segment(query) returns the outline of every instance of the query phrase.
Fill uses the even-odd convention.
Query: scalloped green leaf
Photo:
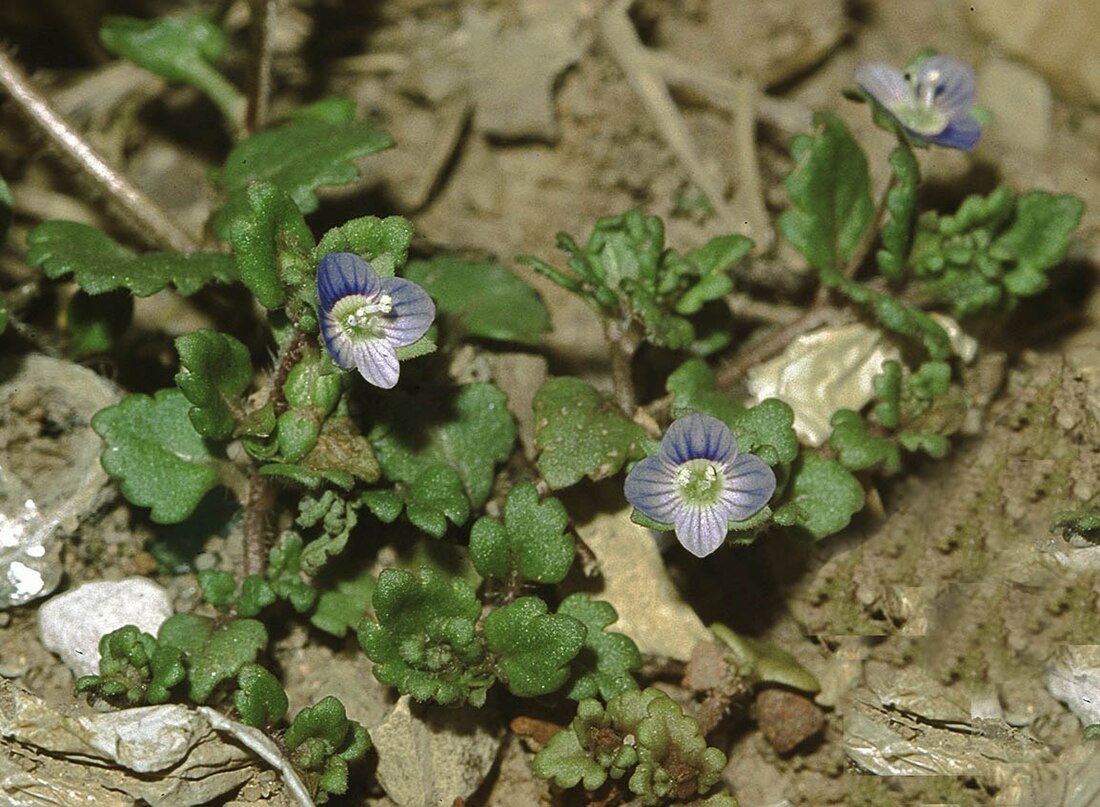
[[[854,254],[874,216],[874,209],[869,190],[869,172],[866,156],[841,119],[831,113],[819,112],[814,115],[814,130],[812,134],[798,136],[792,144],[792,151],[796,164],[784,183],[793,208],[784,212],[779,219],[779,228],[786,240],[805,256],[810,265],[820,271],[823,282],[830,284],[839,277],[843,266]]]
[[[568,514],[558,499],[548,498],[540,504],[537,489],[532,482],[521,482],[509,492],[504,508],[503,521],[486,516],[475,522],[470,537],[470,553],[474,564],[480,574],[506,580],[514,576],[539,583],[558,583],[565,577],[573,561],[575,546],[574,538],[565,532],[568,522]]]
[[[419,526],[431,534],[441,534],[445,528],[444,515],[456,523],[465,523],[471,507],[480,508],[488,498],[497,465],[511,455],[516,436],[515,425],[507,409],[505,393],[491,383],[475,383],[460,387],[451,394],[424,400],[398,390],[391,391],[376,406],[376,425],[369,435],[385,479],[406,485],[405,499],[411,519],[418,512]],[[467,502],[464,508],[456,499],[454,484],[455,473]]]
[[[239,400],[250,383],[253,371],[247,347],[232,336],[209,330],[200,330],[177,338],[175,343],[182,367],[175,377],[176,384],[193,405],[188,416],[198,432],[209,439],[227,440],[233,434],[234,422],[233,411],[241,408]]]
[[[1005,288],[1016,297],[1032,296],[1045,289],[1047,282],[1046,272],[1065,258],[1069,248],[1069,238],[1080,222],[1084,207],[1082,200],[1072,195],[1058,195],[1036,190],[1024,193],[1017,201],[1015,218],[1011,227],[994,241],[992,248],[1008,255],[1015,261],[1015,266],[1004,275]]]
[[[469,261],[447,256],[440,256],[430,260],[409,262],[403,275],[426,289],[436,303],[438,310],[454,324],[463,335],[531,345],[541,345],[543,334],[551,330],[549,311],[536,291],[504,266],[493,261]]]
[[[267,646],[268,636],[263,623],[252,619],[236,619],[220,625],[209,622],[205,638],[200,638],[204,627],[193,620],[183,621],[181,617],[194,617],[189,614],[177,614],[162,624],[158,636],[160,642],[180,648],[188,655],[189,698],[196,703],[204,703],[219,684],[237,676],[246,664],[255,662],[260,652]]]
[[[294,202],[281,188],[269,182],[253,182],[240,190],[231,208],[226,208],[215,222],[218,234],[232,244],[237,270],[243,283],[267,309],[282,307],[287,299],[286,286],[297,286],[302,294],[303,288],[313,281],[315,266],[310,257],[314,244],[312,233]]]
[[[867,424],[858,412],[846,409],[836,410],[830,421],[833,429],[828,441],[829,445],[837,454],[837,458],[841,465],[850,470],[862,470],[879,467],[887,473],[896,473],[900,467],[901,455],[896,445],[886,437],[869,433]]]
[[[595,481],[614,475],[631,459],[637,459],[644,455],[640,442],[646,437],[643,428],[626,417],[620,408],[608,398],[580,379],[566,377],[548,380],[536,393],[533,404],[535,419],[535,444],[539,453],[537,464],[543,477],[552,489],[561,489],[575,484],[586,476]]]
[[[389,134],[366,121],[355,119],[355,103],[346,98],[328,98],[297,109],[288,119],[271,128],[256,133],[239,142],[231,151],[216,178],[219,184],[231,197],[244,191],[249,184],[258,180],[269,182],[287,192],[302,213],[310,213],[319,206],[315,191],[318,187],[348,184],[360,176],[355,160],[392,147],[395,141]]]
[[[605,630],[618,619],[618,614],[610,603],[594,599],[586,593],[576,593],[563,600],[556,613],[574,617],[586,627],[586,633],[583,647],[572,663],[573,681],[566,697],[575,700],[598,697],[606,701],[622,692],[639,689],[631,672],[641,668],[642,660],[637,644],[625,634]]]
[[[466,701],[478,707],[483,704],[494,677],[485,665],[485,648],[475,629],[483,607],[471,586],[460,578],[451,578],[424,566],[415,573],[399,569],[386,569],[379,575],[372,601],[376,622],[365,620],[358,626],[357,637],[365,653],[374,662],[373,673],[381,683],[393,686],[419,700],[433,700],[444,705],[456,705]]]
[[[116,16],[106,18],[99,32],[101,41],[111,51],[161,77],[190,84],[203,92],[217,104],[226,118],[235,127],[241,125],[246,98],[212,65],[226,49],[227,37],[221,29],[203,16],[196,15],[185,18],[164,17],[150,20]]]
[[[129,501],[139,506],[152,508],[150,516],[155,523],[179,523],[192,513],[204,495],[218,483],[218,476],[214,458],[189,418],[191,404],[178,389],[159,390],[153,398],[140,394],[129,395],[118,404],[101,410],[92,418],[91,426],[107,445],[100,461],[108,474],[119,480],[122,492]]]
[[[568,680],[570,672],[569,664],[581,650],[586,634],[585,626],[574,617],[547,613],[547,605],[543,600],[533,597],[523,597],[493,611],[484,619],[484,637],[489,651],[496,655],[496,666],[503,674],[510,693],[520,697],[535,697],[555,691]]]
[[[184,296],[193,294],[206,285],[213,282],[230,283],[238,279],[233,257],[220,253],[196,253],[188,255],[166,252],[152,252],[136,255],[94,227],[70,221],[53,220],[40,223],[28,235],[27,264],[44,267],[47,277],[58,279],[71,274],[75,282],[88,294],[96,295],[122,288],[128,289],[141,298],[151,295],[171,285]]]
[[[265,728],[279,722],[286,714],[289,704],[287,695],[276,677],[262,666],[252,663],[243,665],[237,677],[237,689],[234,693],[233,700],[234,706],[245,724],[259,728]]]
[[[414,230],[410,221],[402,216],[390,216],[383,218],[368,216],[351,220],[326,232],[313,251],[313,263],[318,264],[325,255],[332,252],[351,252],[367,260],[381,277],[393,276],[398,267],[405,265]]]
[[[552,780],[558,787],[569,789],[583,783],[584,790],[593,791],[603,786],[608,777],[608,771],[590,756],[581,745],[576,732],[569,727],[556,733],[544,747],[535,756],[532,762],[532,771],[537,777],[547,780]]]
[[[863,508],[865,496],[864,491],[858,480],[837,461],[807,451],[802,453],[792,470],[792,479],[788,490],[773,514],[773,521],[780,525],[800,528],[816,540],[840,531],[848,525],[853,515]]]

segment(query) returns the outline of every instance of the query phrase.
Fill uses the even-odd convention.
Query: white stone
[[[173,612],[167,591],[146,578],[133,577],[122,581],[87,583],[73,590],[54,597],[41,606],[38,616],[40,640],[45,647],[59,656],[77,677],[98,673],[100,656],[98,646],[101,636],[127,625],[136,625],[140,630],[155,636],[161,625]]]

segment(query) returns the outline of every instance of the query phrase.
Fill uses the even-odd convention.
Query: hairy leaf
[[[157,391],[154,398],[140,394],[129,395],[119,403],[98,412],[91,421],[92,427],[107,445],[100,461],[108,474],[119,480],[121,490],[128,500],[137,505],[152,508],[151,519],[158,523],[178,523],[190,515],[202,498],[219,481],[214,462],[201,435],[196,431],[189,417],[190,401],[176,388]]]
[[[484,633],[487,648],[497,656],[496,665],[504,673],[509,692],[520,697],[535,697],[555,691],[567,681],[569,676],[569,664],[579,653],[585,638],[586,630],[583,624],[573,617],[547,613],[547,605],[543,600],[533,597],[523,597],[491,612],[484,620]]]
[[[873,206],[869,192],[869,176],[866,156],[842,121],[832,113],[815,114],[813,134],[799,136],[791,145],[796,165],[784,183],[793,206],[780,217],[779,226],[783,235],[821,274],[823,282],[830,284],[838,277],[845,264],[853,255],[873,217]]]
[[[171,285],[181,294],[190,295],[211,282],[231,283],[238,278],[233,257],[219,253],[196,253],[189,255],[165,252],[153,252],[136,255],[94,227],[69,221],[51,220],[38,225],[28,235],[27,263],[33,266],[42,265],[48,277],[55,280],[70,274],[85,293],[95,295],[122,288],[128,289],[140,297],[149,296]]]
[[[175,342],[182,368],[175,378],[176,384],[193,405],[188,415],[196,430],[205,437],[217,440],[226,440],[232,435],[234,424],[233,411],[240,409],[240,398],[251,381],[252,367],[247,347],[230,335],[208,330],[200,330],[177,338]]]
[[[610,603],[593,599],[586,593],[575,593],[562,601],[556,613],[574,617],[587,628],[583,647],[573,662],[573,682],[566,696],[574,700],[599,697],[605,701],[623,692],[639,688],[630,671],[639,670],[643,662],[637,645],[625,634],[604,630],[618,619],[618,614]]]
[[[537,490],[531,482],[521,482],[510,491],[505,504],[503,522],[487,516],[481,518],[474,524],[470,537],[470,552],[475,566],[480,574],[506,580],[513,575],[539,583],[557,583],[564,579],[573,561],[575,546],[572,536],[565,532],[568,516],[563,505],[552,497],[540,504]]]
[[[615,475],[628,460],[640,458],[643,454],[641,442],[645,435],[644,429],[626,417],[618,406],[580,379],[567,377],[548,380],[539,390],[534,399],[536,446],[539,452],[538,466],[544,478],[552,489],[561,489],[577,483],[585,476],[597,480]]]
[[[778,525],[800,527],[816,540],[840,531],[849,524],[851,517],[864,506],[864,491],[858,480],[838,462],[805,450],[793,467],[793,478],[780,506],[776,508],[773,518]]]

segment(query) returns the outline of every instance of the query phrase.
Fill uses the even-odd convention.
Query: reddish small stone
[[[755,699],[757,721],[765,737],[779,754],[788,753],[805,741],[821,732],[825,723],[824,713],[812,700],[798,693],[778,688],[767,688],[759,691]]]

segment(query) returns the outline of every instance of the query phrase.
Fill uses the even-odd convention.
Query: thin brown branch
[[[246,118],[246,127],[249,132],[262,128],[268,119],[272,86],[273,47],[279,0],[250,0],[252,49],[252,71]]]
[[[180,227],[157,205],[103,158],[52,106],[32,85],[23,71],[7,53],[0,49],[0,85],[12,99],[27,118],[38,128],[72,161],[94,181],[98,187],[119,205],[125,214],[124,219],[134,231],[152,245],[185,253],[198,252],[199,242]]]

